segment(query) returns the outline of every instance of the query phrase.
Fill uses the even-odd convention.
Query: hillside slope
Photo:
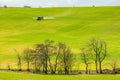
[[[44,40],[48,39],[60,42],[64,42],[70,46],[73,50],[74,53],[78,53],[79,49],[85,45],[87,41],[93,37],[99,39],[105,40],[107,42],[108,46],[108,51],[111,55],[112,56],[118,56],[120,53],[120,7],[82,7],[78,8],[42,8],[38,9],[32,8],[0,8],[0,61],[4,60],[7,61],[14,61],[16,58],[16,52],[13,50],[15,49],[19,52],[21,52],[24,48],[25,47],[29,47],[37,43],[43,42]],[[37,21],[34,19],[38,16],[47,16],[54,17],[54,19],[48,20]]]

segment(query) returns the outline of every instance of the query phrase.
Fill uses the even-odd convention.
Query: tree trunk
[[[86,64],[86,74],[88,74],[88,64]]]
[[[100,74],[102,74],[102,62],[99,62],[99,64]]]
[[[66,66],[65,68],[65,74],[69,74],[69,72]]]
[[[97,60],[95,61],[96,73],[100,73],[98,71],[98,67]]]
[[[36,59],[34,65],[35,63],[35,71],[37,71],[37,64]]]
[[[27,68],[28,72],[30,70],[29,67],[29,60],[28,63],[28,70]]]
[[[47,69],[48,65],[47,64],[47,59],[46,57],[45,66],[45,74],[47,74],[48,70]]]

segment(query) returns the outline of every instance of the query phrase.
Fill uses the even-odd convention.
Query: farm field
[[[77,80],[119,80],[120,79],[120,75],[46,75],[34,74],[22,73],[8,72],[0,72],[0,80],[74,80],[72,79]]]
[[[113,57],[119,58],[120,54],[120,6],[115,6],[117,7],[86,7],[66,8],[0,8],[0,60],[1,66],[3,66],[10,63],[16,63],[16,57],[17,53],[14,51],[17,50],[21,54],[24,48],[33,46],[33,45],[38,43],[43,42],[48,39],[50,40],[54,40],[56,42],[65,42],[72,49],[73,53],[77,53],[78,54],[80,52],[79,49],[85,46],[86,42],[92,38],[95,37],[93,38],[101,39],[107,42],[108,46],[108,52],[109,54],[107,59],[111,59]],[[55,17],[52,19],[46,19],[41,21],[37,21],[34,19],[38,16],[46,16]],[[116,76],[116,80],[117,80],[118,76]],[[63,79],[65,79],[64,76]],[[113,80],[115,79],[110,79]]]

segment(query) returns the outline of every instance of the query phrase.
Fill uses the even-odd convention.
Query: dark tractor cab
[[[38,20],[43,20],[45,18],[43,16],[39,16],[35,19]]]

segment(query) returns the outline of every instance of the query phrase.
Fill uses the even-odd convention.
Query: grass
[[[120,75],[47,75],[33,74],[23,73],[9,72],[0,72],[0,80],[9,80],[7,79],[12,80],[74,80],[72,79],[77,80],[119,80],[120,79]]]
[[[22,53],[22,50],[26,47],[30,47],[35,44],[38,43],[42,42],[47,39],[64,42],[72,48],[74,53],[78,53],[80,48],[84,47],[87,41],[93,37],[104,40],[107,42],[108,46],[108,52],[110,57],[109,60],[113,57],[117,58],[120,54],[120,36],[120,7],[115,7],[88,7],[68,8],[0,8],[0,63],[3,64],[7,64],[10,62],[16,62],[16,55],[17,53],[13,50],[15,49],[20,53]],[[55,18],[56,19],[50,20],[36,21],[34,18],[38,16],[51,16]]]

